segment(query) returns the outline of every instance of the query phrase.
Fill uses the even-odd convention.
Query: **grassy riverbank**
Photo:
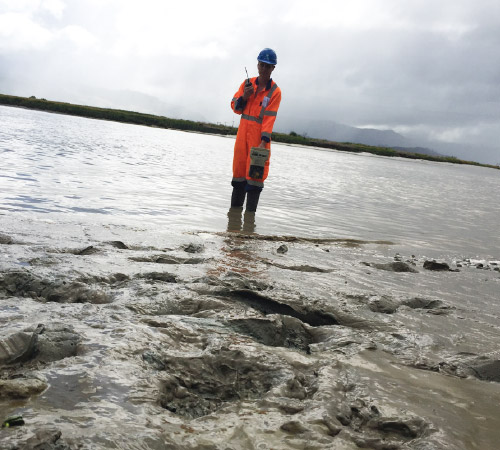
[[[50,101],[33,97],[22,97],[0,94],[0,105],[22,107],[32,109],[105,120],[172,129],[224,135],[236,135],[237,128],[224,125],[170,118],[130,111],[103,108],[59,102]],[[325,148],[358,153],[362,152],[391,157],[395,156],[413,159],[418,159],[459,164],[466,164],[499,169],[499,166],[483,164],[472,161],[466,161],[453,157],[444,156],[440,157],[422,154],[406,152],[385,147],[380,147],[351,143],[343,143],[301,136],[293,132],[289,134],[279,133],[273,133],[273,141],[282,143]]]

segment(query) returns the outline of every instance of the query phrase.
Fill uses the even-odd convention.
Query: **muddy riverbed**
[[[498,294],[500,277],[498,261],[431,260],[421,255],[395,253],[392,242],[249,234],[241,231],[176,233],[115,225],[99,226],[2,217],[0,276],[0,410],[3,417],[22,415],[25,425],[0,429],[1,448],[87,449],[108,448],[137,449],[494,449],[500,437],[500,383]],[[228,228],[240,212],[232,210]]]
[[[314,150],[274,144],[271,170],[256,216],[229,209],[232,139],[78,118],[0,106],[0,422],[10,425],[0,428],[0,449],[122,449],[239,450],[338,449],[495,450],[500,440],[500,239],[498,228],[500,179],[492,169]]]

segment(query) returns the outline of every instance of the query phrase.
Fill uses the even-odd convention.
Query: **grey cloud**
[[[252,75],[256,75],[256,54],[264,46],[274,47],[279,54],[275,78],[284,93],[276,128],[285,131],[298,122],[304,124],[312,120],[328,120],[356,126],[369,124],[383,128],[407,128],[411,137],[427,140],[439,130],[462,128],[464,142],[480,145],[492,144],[491,155],[495,158],[494,143],[499,141],[500,61],[495,55],[500,45],[500,5],[486,0],[472,3],[465,1],[417,2],[401,6],[401,2],[381,2],[381,6],[393,15],[395,26],[333,27],[312,27],[280,20],[290,2],[272,2],[262,20],[245,20],[243,9],[236,26],[229,26],[227,37],[206,30],[214,44],[224,50],[224,55],[211,58],[161,54],[151,58],[140,52],[133,57],[117,56],[110,50],[118,43],[114,26],[119,19],[116,2],[91,2],[92,9],[80,2],[69,2],[61,20],[45,13],[36,17],[39,24],[56,31],[69,24],[80,25],[95,36],[98,43],[95,47],[81,48],[57,38],[46,49],[28,53],[0,54],[0,91],[20,95],[33,95],[68,101],[81,101],[83,96],[119,107],[153,108],[156,114],[164,107],[164,114],[186,114],[186,118],[232,123],[234,119],[228,102],[244,77],[244,65]],[[189,17],[177,17],[190,29]],[[452,27],[440,29],[440,24]]]

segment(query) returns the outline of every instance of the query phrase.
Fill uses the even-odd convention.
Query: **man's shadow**
[[[255,233],[256,228],[255,219],[255,212],[243,211],[243,207],[231,207],[227,214],[228,219],[227,232],[240,232],[247,234],[251,234]]]

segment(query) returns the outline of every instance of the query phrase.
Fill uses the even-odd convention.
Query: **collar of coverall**
[[[266,89],[267,90],[269,90],[271,88],[272,82],[272,78],[267,82]],[[256,84],[259,85],[259,80],[257,76],[256,80]]]

